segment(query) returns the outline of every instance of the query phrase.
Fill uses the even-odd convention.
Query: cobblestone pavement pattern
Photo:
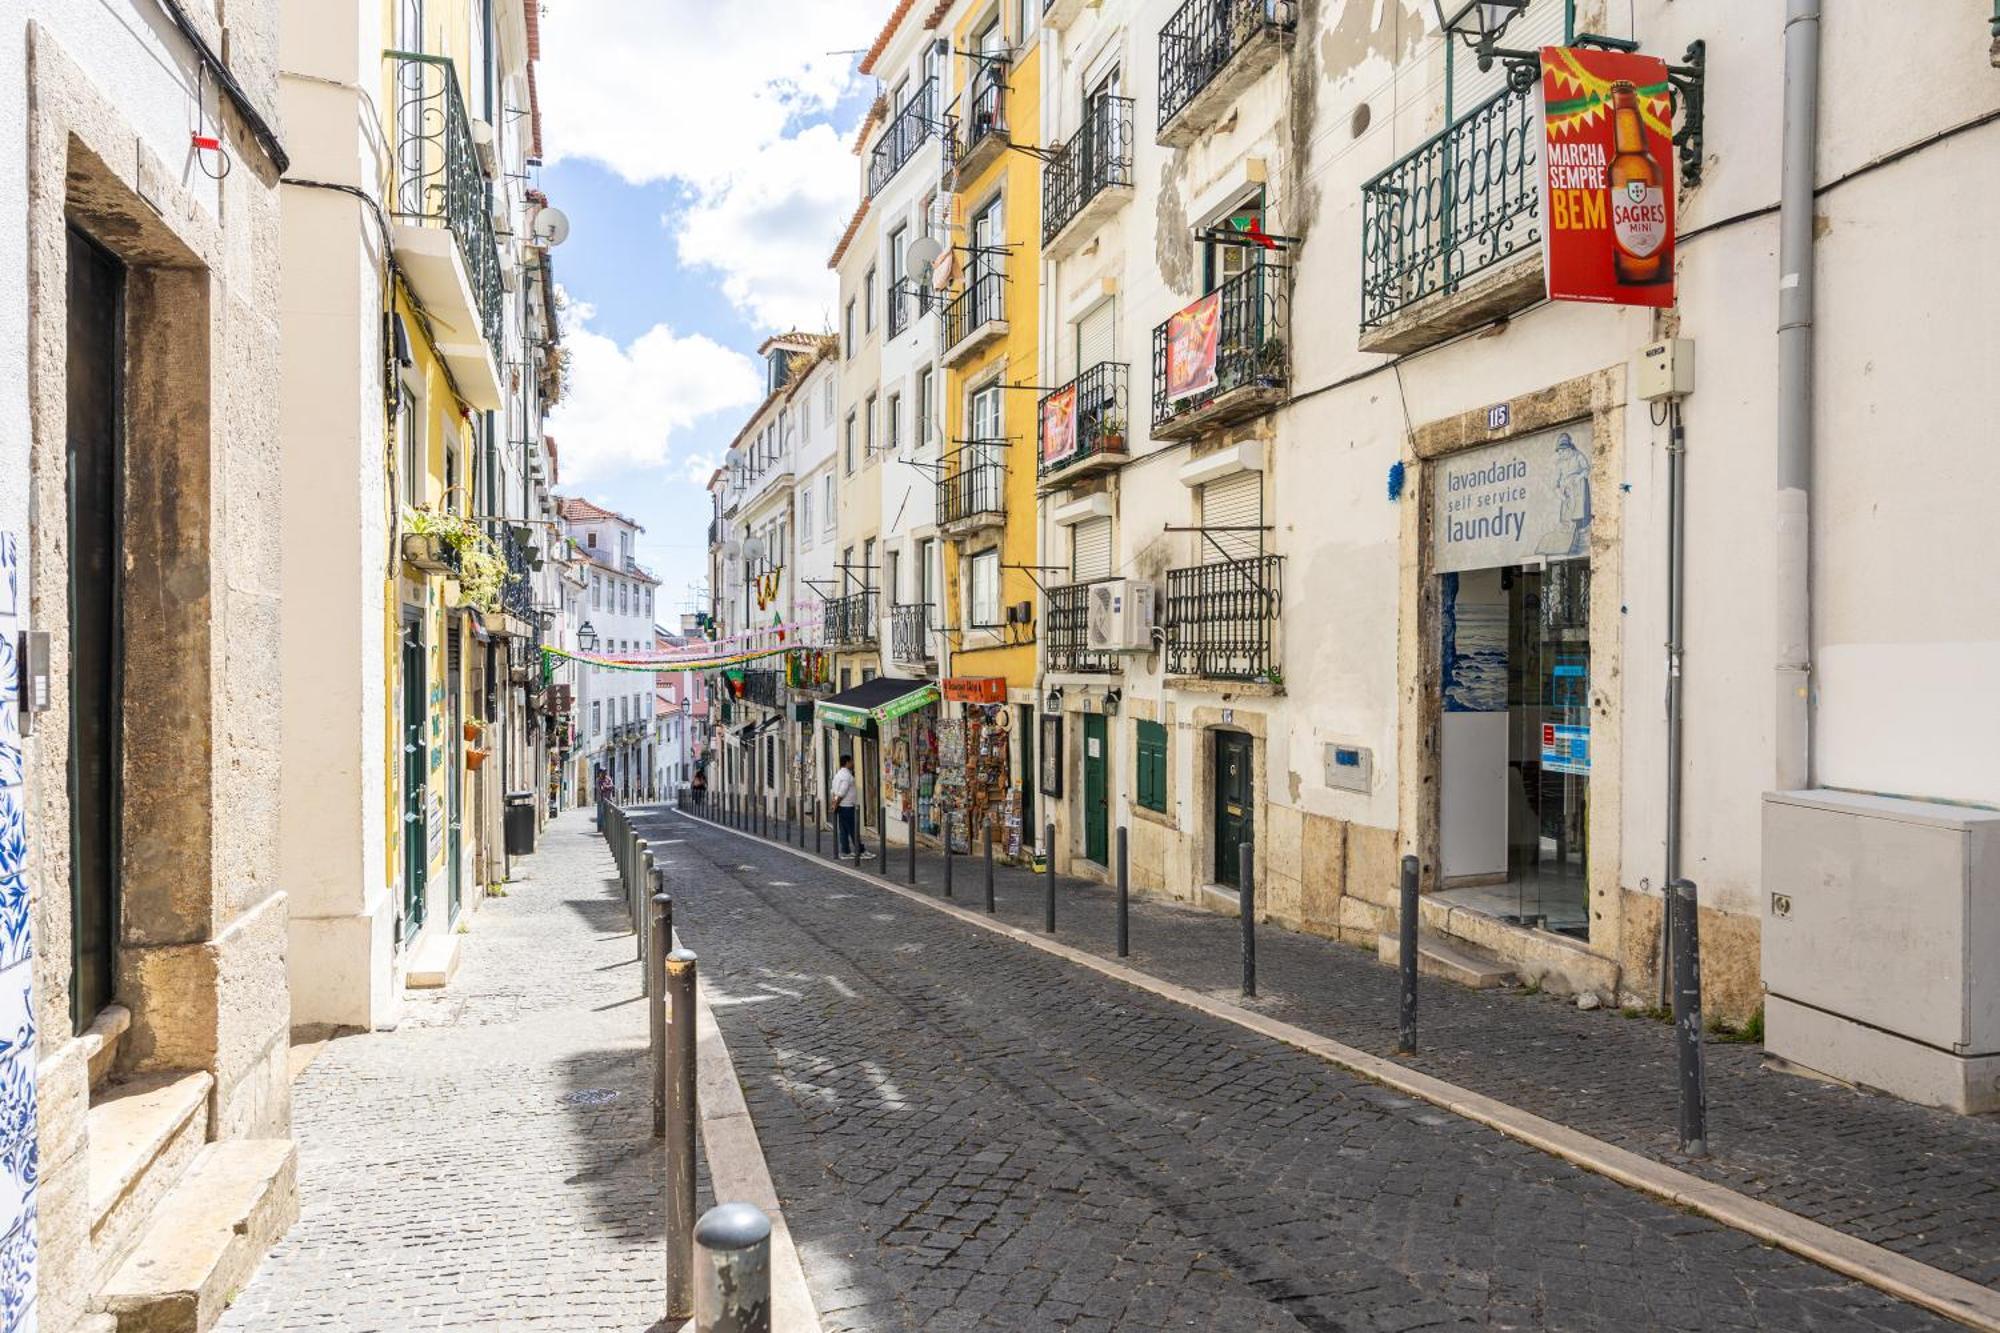
[[[1452,1327],[1579,1329],[1914,1329],[1946,1326],[1923,1311],[1569,1166],[1498,1134],[1347,1075],[1322,1061],[922,908],[771,847],[663,813],[647,820],[667,864],[683,935],[696,950],[827,1329],[838,1330],[1382,1330]]]
[[[1764,1068],[1761,1048],[1747,1043],[1710,1043],[1706,1050],[1711,1157],[1692,1161],[1678,1153],[1675,1058],[1669,1026],[1607,1008],[1587,1013],[1562,998],[1510,989],[1477,991],[1427,977],[1420,980],[1420,1049],[1413,1067],[1989,1287],[2000,1287],[2000,1116],[1963,1117]],[[1394,1054],[1398,975],[1365,951],[1267,925],[1258,933],[1259,999],[1240,1001],[1237,921],[1190,907],[1134,896],[1129,964],[1156,977],[1235,1001],[1377,1055]],[[1109,958],[1114,942],[1114,894],[1104,886],[1065,877],[1059,881],[1059,939]],[[996,877],[997,916],[1015,926],[1041,929],[1044,889],[1040,876],[1003,866]],[[955,883],[961,904],[977,902],[979,865],[959,857]],[[919,887],[935,896],[944,884],[941,860],[927,851],[919,856]],[[903,883],[906,863],[900,847],[890,856],[890,876]]]
[[[645,1083],[646,1021],[634,951],[611,859],[585,812],[571,812],[548,827],[539,854],[519,861],[506,897],[486,900],[463,940],[464,962],[447,990],[411,993],[398,1029],[332,1040],[294,1085],[302,1216],[223,1317],[223,1331],[338,1330],[414,1333],[419,1330],[646,1330],[658,1323],[664,1300],[659,1163]]]

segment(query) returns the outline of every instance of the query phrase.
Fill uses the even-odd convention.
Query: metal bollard
[[[1056,932],[1056,884],[1053,852],[1055,836],[1054,826],[1052,821],[1045,826],[1043,849],[1045,861],[1045,931],[1052,934]]]
[[[917,841],[914,814],[906,827],[907,865],[907,883],[912,886],[917,885]]]
[[[996,913],[994,844],[992,826],[988,822],[984,828],[984,909],[989,914]]]
[[[1116,894],[1116,926],[1115,935],[1116,953],[1119,958],[1129,956],[1129,894],[1128,871],[1128,829],[1121,825],[1116,832],[1115,856]]]
[[[695,1325],[697,1333],[771,1333],[770,1264],[771,1223],[758,1207],[745,1203],[725,1203],[709,1210],[695,1226],[694,1237],[697,1248]]]
[[[665,890],[665,871],[657,871],[652,899],[653,916],[650,934],[650,955],[647,966],[649,1006],[649,1048],[651,1059],[650,1079],[654,1137],[663,1138],[666,1132],[666,1025],[663,998],[666,992],[666,959],[673,947],[672,898]]]
[[[1678,1070],[1679,1110],[1679,1131],[1682,1150],[1692,1156],[1706,1156],[1705,1077],[1702,1029],[1697,885],[1683,878],[1668,885],[1669,925],[1673,967],[1673,1011]]]
[[[888,848],[886,835],[887,831],[886,800],[878,802],[878,842],[877,857],[878,865],[877,872],[883,879],[887,877],[887,864]]]
[[[642,838],[636,844],[638,849],[631,881],[631,896],[628,902],[628,910],[633,926],[636,956],[643,965],[647,940],[647,914],[643,903],[653,881],[652,859],[649,846]]]
[[[605,812],[606,802],[600,794],[596,802],[596,818],[595,827],[599,832],[603,832],[605,827]]]
[[[1400,991],[1398,1053],[1412,1054],[1416,1051],[1418,994],[1418,911],[1419,859],[1412,854],[1401,859],[1399,915]]]
[[[953,882],[954,850],[951,823],[951,816],[947,814],[942,825],[943,843],[943,896],[947,899],[953,898]]]
[[[1242,939],[1242,969],[1241,992],[1245,997],[1255,997],[1257,993],[1256,981],[1254,882],[1253,878],[1254,860],[1252,843],[1246,838],[1239,846],[1239,911]]]
[[[822,838],[823,832],[820,820],[818,816],[818,809],[816,799],[811,808],[815,857],[822,854]]]
[[[693,1315],[693,1230],[695,1218],[695,1167],[697,1110],[695,1074],[696,1062],[695,1004],[697,957],[690,951],[677,948],[667,955],[664,995],[666,1038],[666,1162],[665,1185],[667,1318],[673,1325]]]

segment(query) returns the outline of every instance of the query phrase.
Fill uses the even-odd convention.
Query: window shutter
[[[1142,720],[1137,723],[1137,751],[1138,803],[1144,808],[1164,813],[1166,806],[1166,729],[1161,723]]]
[[[1109,577],[1112,572],[1112,520],[1108,515],[1075,524],[1072,528],[1073,553],[1072,574],[1074,581],[1080,583]]]
[[[1102,302],[1085,316],[1077,325],[1078,362],[1075,368],[1078,375],[1097,365],[1115,360],[1115,298]]]
[[[1220,563],[1226,559],[1250,559],[1262,553],[1262,532],[1253,530],[1262,523],[1262,473],[1244,470],[1200,487],[1200,524],[1206,531],[1200,535],[1199,562]]]

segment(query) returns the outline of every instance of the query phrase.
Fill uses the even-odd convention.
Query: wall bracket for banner
[[[1672,141],[1679,150],[1681,182],[1688,187],[1701,184],[1704,139],[1705,39],[1695,39],[1688,46],[1680,64],[1668,66],[1669,79],[1683,114],[1681,128],[1676,131]]]

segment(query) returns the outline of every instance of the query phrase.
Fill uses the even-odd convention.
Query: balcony
[[[940,334],[941,359],[948,368],[956,368],[986,346],[1009,332],[1005,314],[1005,276],[988,267],[975,269],[971,281],[944,305]]]
[[[952,121],[953,133],[950,169],[959,188],[969,185],[986,167],[1000,156],[1011,141],[1006,122],[1006,108],[1008,64],[1003,57],[989,56],[976,60],[972,87],[968,90],[965,113]]]
[[[1242,90],[1277,64],[1298,20],[1295,0],[1187,0],[1159,33],[1159,113],[1157,142],[1182,148],[1196,141],[1219,123]]]
[[[865,589],[845,596],[828,600],[825,605],[825,638],[830,645],[853,646],[872,644],[877,640],[877,594],[875,589]]]
[[[905,277],[889,287],[886,293],[888,336],[891,341],[901,335],[915,320],[931,313],[940,302],[939,294],[913,277]]]
[[[1169,321],[1156,327],[1153,342],[1153,437],[1160,439],[1184,439],[1268,412],[1287,399],[1289,378],[1289,357],[1286,342],[1289,308],[1289,267],[1259,250],[1249,266],[1202,300],[1216,299],[1214,372],[1207,383],[1170,400],[1167,381]]]
[[[1122,464],[1128,458],[1128,367],[1123,363],[1099,363],[1063,387],[1043,397],[1038,415],[1040,434],[1038,478],[1044,484],[1057,477],[1065,485],[1077,478]],[[1074,444],[1064,452],[1066,441],[1050,439],[1049,401],[1073,392]]]
[[[1044,166],[1042,181],[1044,246],[1047,257],[1061,259],[1082,245],[1109,216],[1133,196],[1132,158],[1134,102],[1131,98],[1100,96],[1088,101],[1082,126]]]
[[[929,637],[934,618],[933,608],[929,604],[915,603],[891,607],[892,657],[898,663],[918,665],[934,660]]]
[[[1168,570],[1165,612],[1166,674],[1173,676],[1280,683],[1277,633],[1281,603],[1282,556],[1262,555]]]
[[[1364,186],[1361,348],[1382,353],[1413,350],[1525,307],[1543,295],[1538,149],[1541,131],[1534,92],[1505,89],[1414,149]]]
[[[783,706],[782,690],[783,670],[772,668],[751,668],[744,671],[744,700],[775,711]]]
[[[399,265],[426,312],[438,351],[470,407],[495,411],[504,404],[498,364],[504,354],[501,265],[490,217],[491,195],[475,154],[469,122],[453,64],[444,57],[389,51],[393,88],[394,180],[390,191],[391,241]]]
[[[868,193],[871,198],[885,188],[930,137],[936,120],[937,81],[926,79],[888,124],[871,153],[868,176]]]
[[[1048,671],[1058,673],[1117,673],[1119,666],[1116,653],[1089,650],[1087,634],[1087,604],[1091,582],[1070,584],[1050,588],[1044,624]]]
[[[943,460],[938,481],[937,512],[939,525],[948,535],[961,536],[1005,523],[1005,457],[1008,445],[1004,440],[970,440]]]
[[[500,524],[497,529],[496,540],[508,571],[501,588],[501,605],[506,614],[522,621],[535,622],[533,576],[536,558],[530,547],[517,534],[517,530],[512,525]]]

